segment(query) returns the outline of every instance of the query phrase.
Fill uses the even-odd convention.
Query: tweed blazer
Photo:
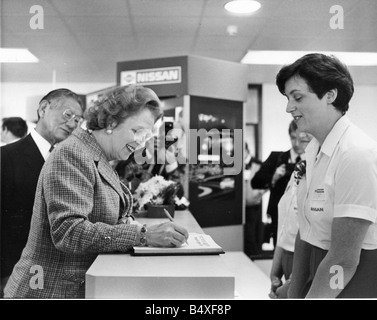
[[[4,297],[13,298],[85,298],[85,274],[99,253],[120,252],[126,252],[130,250],[137,238],[137,225],[120,223],[120,219],[132,211],[132,197],[127,188],[122,186],[117,175],[112,168],[93,136],[81,128],[77,128],[74,132],[53,151],[43,167],[38,182],[29,236],[21,257],[15,267],[4,291]]]

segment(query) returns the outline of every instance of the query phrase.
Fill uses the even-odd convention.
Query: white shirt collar
[[[326,155],[330,157],[333,153],[335,149],[336,146],[350,124],[348,117],[344,115],[337,121],[327,136],[321,147],[321,152],[325,153]]]
[[[34,129],[33,128],[30,132],[31,135],[43,157],[45,162],[50,154],[49,150],[51,146],[49,142],[45,139]]]
[[[317,139],[313,137],[311,141],[308,145],[305,151],[309,155],[316,157],[319,149],[321,147],[320,151],[320,153],[323,153],[330,157],[333,153],[340,139],[350,125],[350,122],[347,116],[344,115],[337,121],[327,136],[325,140],[321,146],[320,145]]]

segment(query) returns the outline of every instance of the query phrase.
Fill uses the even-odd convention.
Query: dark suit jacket
[[[14,143],[1,147],[1,253],[1,277],[5,277],[10,275],[14,266],[19,259],[22,251],[26,244],[28,236],[36,188],[39,176],[44,160],[36,144],[30,134],[24,138]]]
[[[265,162],[264,161],[259,171],[255,175],[251,181],[252,188],[257,189],[270,189],[270,195],[268,207],[267,212],[274,220],[277,216],[278,208],[278,204],[285,190],[289,180],[294,168],[294,164],[289,163],[290,155],[290,150],[284,152],[272,152]],[[277,181],[274,187],[272,187],[271,183],[273,175],[277,167],[278,167],[282,164],[286,164],[286,175],[278,180]]]

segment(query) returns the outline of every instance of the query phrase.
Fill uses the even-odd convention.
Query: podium
[[[235,279],[219,256],[159,256],[137,257],[124,255],[100,255],[93,266],[88,271],[86,277],[86,298],[93,299],[176,299],[233,299],[235,290]]]
[[[90,299],[267,299],[270,286],[270,279],[242,252],[226,252],[225,254],[204,256],[154,256],[136,257],[129,254],[102,254],[98,256],[86,273],[86,289],[85,298]],[[185,227],[191,232],[204,232],[189,211],[176,211],[175,222]],[[150,225],[162,222],[163,219],[141,218],[137,221]]]

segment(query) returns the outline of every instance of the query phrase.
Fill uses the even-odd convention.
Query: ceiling
[[[1,47],[27,47],[41,62],[32,64],[1,64],[2,82],[51,82],[53,72],[59,82],[116,82],[116,63],[120,61],[183,55],[195,55],[231,61],[239,62],[248,50],[301,50],[354,51],[377,52],[377,0],[371,0],[279,0],[259,0],[263,7],[252,16],[242,17],[231,15],[222,8],[227,0],[50,0],[1,0]],[[334,4],[341,5],[344,11],[344,29],[332,30],[328,24],[333,15],[329,11]],[[44,28],[40,30],[32,30],[29,23],[34,14],[29,12],[31,6],[37,3],[44,9]],[[257,81],[266,77],[270,77],[269,72],[275,73],[277,66],[254,66],[250,69],[260,78],[250,78]],[[361,78],[369,75],[370,81],[377,83],[377,67],[354,68]],[[229,25],[237,26],[238,32],[232,36],[226,30]]]

